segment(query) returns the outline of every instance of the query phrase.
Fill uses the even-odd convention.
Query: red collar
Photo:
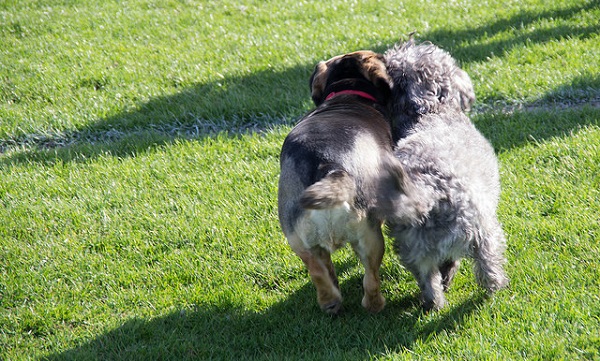
[[[328,94],[325,100],[328,100],[336,96],[341,95],[348,94],[353,95],[357,95],[366,99],[370,100],[374,102],[377,102],[376,98],[369,94],[365,92],[356,90],[341,90],[343,91],[336,92],[332,92]]]

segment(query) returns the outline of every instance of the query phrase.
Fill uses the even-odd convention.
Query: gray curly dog
[[[413,273],[420,288],[424,310],[441,309],[446,303],[444,293],[448,288],[462,258],[466,256],[474,259],[475,274],[479,285],[491,293],[504,287],[509,283],[503,267],[506,261],[503,255],[506,245],[504,234],[496,215],[500,189],[498,165],[493,148],[465,114],[475,100],[472,84],[468,75],[456,65],[455,60],[445,51],[429,43],[417,45],[411,40],[387,51],[384,56],[388,73],[393,81],[391,108],[395,146],[395,156],[388,166],[393,175],[379,194],[378,206],[394,240],[395,249],[405,267]]]

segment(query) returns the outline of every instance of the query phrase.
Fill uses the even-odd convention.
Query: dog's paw
[[[385,306],[386,302],[384,297],[380,294],[377,295],[373,297],[369,297],[365,295],[362,300],[362,306],[368,311],[372,313],[377,313],[383,310]]]
[[[340,300],[335,300],[333,301],[325,304],[321,304],[320,306],[322,310],[328,314],[333,315],[337,315],[341,312],[342,308],[342,301]]]
[[[421,294],[421,302],[422,308],[424,312],[437,311],[445,307],[447,302],[443,294],[441,294],[433,298],[425,297]]]
[[[438,303],[431,301],[427,301],[422,303],[422,308],[425,313],[433,312],[441,310],[445,305],[445,302],[439,303]]]
[[[491,280],[488,284],[486,288],[486,289],[489,294],[493,294],[497,291],[507,287],[509,283],[509,278],[504,275],[502,275],[498,277]]]

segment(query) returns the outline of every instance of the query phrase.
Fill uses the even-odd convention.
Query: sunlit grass
[[[218,359],[451,359],[597,359],[600,355],[599,243],[600,231],[600,112],[598,108],[600,53],[597,4],[593,1],[429,2],[336,1],[325,3],[294,1],[254,2],[133,1],[9,1],[0,5],[0,333],[0,360]],[[276,204],[279,147],[295,120],[311,107],[307,81],[316,62],[334,55],[363,48],[382,51],[415,29],[419,40],[430,40],[453,54],[472,77],[479,100],[471,117],[499,153],[503,191],[498,215],[507,233],[510,288],[489,299],[477,288],[468,262],[464,263],[448,296],[449,308],[426,315],[418,307],[417,285],[389,251],[381,270],[387,308],[380,315],[369,315],[360,307],[362,269],[350,250],[343,250],[333,257],[340,274],[345,312],[333,320],[319,311],[312,286],[300,260],[290,250],[278,226]]]

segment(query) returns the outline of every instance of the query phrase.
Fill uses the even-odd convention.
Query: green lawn
[[[184,360],[188,359],[459,360],[467,359],[514,360],[600,360],[600,4],[597,0],[457,1],[191,1],[7,0],[0,5],[0,360]],[[345,313],[333,319],[320,311],[305,267],[288,247],[277,222],[276,203],[279,147],[296,119],[311,108],[308,79],[316,62],[331,56],[364,48],[382,52],[415,29],[419,40],[429,40],[452,53],[473,79],[478,100],[471,117],[499,153],[503,191],[498,215],[507,233],[510,287],[489,299],[477,288],[468,261],[463,265],[448,296],[449,306],[438,313],[421,313],[416,283],[388,248],[381,273],[388,307],[380,314],[370,315],[360,307],[362,268],[348,248],[334,255],[344,297]]]

